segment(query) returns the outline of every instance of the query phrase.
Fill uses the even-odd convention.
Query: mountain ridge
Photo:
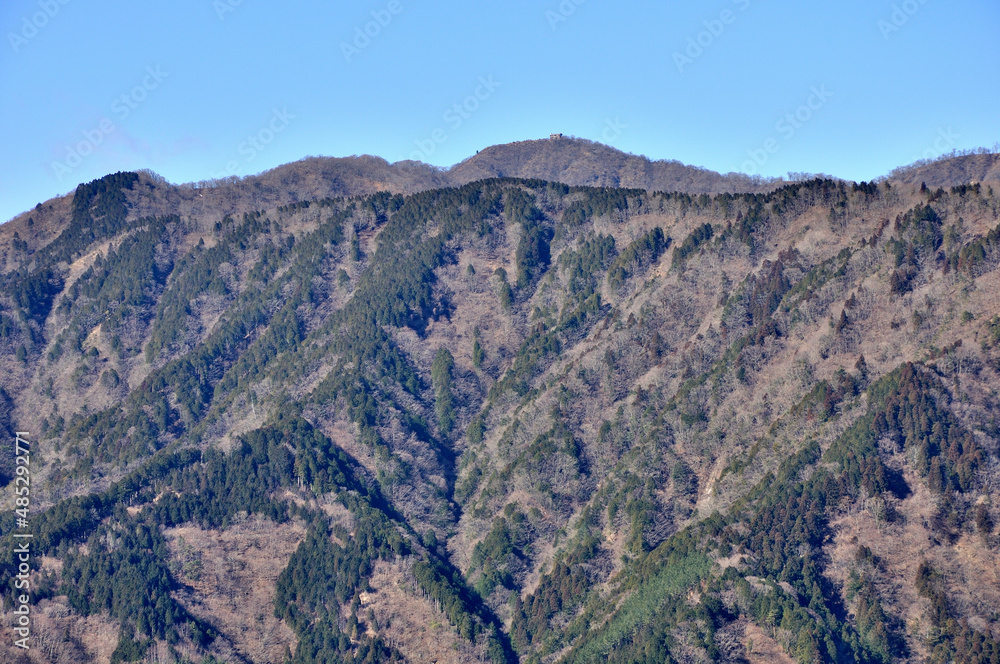
[[[271,173],[270,180],[181,190],[148,174],[120,173],[80,185],[71,198],[49,202],[0,238],[0,428],[33,432],[32,507],[34,618],[47,648],[26,661],[100,662],[453,662],[540,663],[712,661],[755,664],[781,656],[799,662],[988,662],[1000,656],[1000,586],[965,581],[997,574],[1000,472],[1000,196],[987,184],[851,183],[825,178],[783,184],[770,192],[703,194],[585,186],[499,176],[404,194],[391,189],[433,177],[419,165],[405,178],[373,157]],[[0,456],[0,582],[11,581],[15,462]],[[570,174],[572,162],[545,159],[517,168]],[[324,194],[373,183],[382,190],[343,198]],[[240,601],[252,576],[254,602]],[[487,153],[486,170],[506,159]]]
[[[345,157],[307,157],[254,175],[173,185],[152,171],[139,171],[151,184],[166,189],[162,193],[167,201],[161,206],[136,207],[135,215],[159,214],[166,210],[185,210],[196,214],[213,205],[223,214],[237,214],[263,206],[282,205],[330,197],[361,195],[385,191],[408,194],[446,186],[461,186],[480,179],[503,177],[545,180],[575,186],[618,187],[693,194],[742,193],[766,192],[785,184],[786,180],[734,173],[724,174],[672,160],[654,160],[624,152],[603,143],[560,136],[556,138],[520,141],[488,147],[446,169],[410,160],[391,162],[373,155]],[[950,155],[902,167],[878,179],[938,188],[973,182],[1000,182],[1000,157],[995,153],[976,153],[956,156]],[[45,206],[72,196],[71,192],[39,204]],[[7,221],[26,220],[31,214],[30,209]]]

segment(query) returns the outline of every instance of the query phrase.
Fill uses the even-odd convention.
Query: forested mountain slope
[[[390,162],[370,155],[337,158],[310,157],[251,176],[224,178],[174,186],[150,171],[140,172],[140,184],[127,192],[132,219],[169,214],[200,216],[209,215],[236,215],[306,201],[377,193],[410,194],[436,188],[457,186],[492,177],[538,178],[570,185],[624,186],[663,191],[681,191],[689,193],[755,192],[773,189],[776,181],[766,181],[739,174],[722,174],[674,161],[654,161],[619,151],[609,146],[581,139],[563,138],[552,140],[521,141],[489,147],[446,170],[417,161]],[[51,216],[53,225],[68,221],[67,209],[73,194],[49,201],[30,212],[16,217],[14,226],[24,225],[30,216],[37,223]],[[35,227],[27,241],[50,226],[43,222],[43,228]]]
[[[417,192],[314,198],[289,190],[296,201],[225,213],[186,194],[172,200],[149,175],[119,173],[84,185],[3,228],[0,303],[0,425],[10,441],[1,459],[3,584],[16,575],[13,430],[29,432],[32,649],[0,645],[3,661],[60,662],[896,662],[1000,662],[1000,562],[997,558],[1000,323],[1000,199],[988,184],[948,188],[811,180],[763,193],[698,195],[499,178]]]

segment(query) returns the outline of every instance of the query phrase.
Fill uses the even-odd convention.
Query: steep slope
[[[13,580],[14,533],[32,533],[31,598],[38,648],[22,653],[4,643],[10,661],[270,661],[641,662],[690,661],[990,661],[1000,653],[1000,595],[992,584],[967,582],[997,575],[998,391],[1000,377],[1000,199],[984,185],[940,190],[813,180],[758,194],[691,195],[502,178],[425,191],[300,200],[232,214],[201,207],[148,176],[125,173],[80,186],[69,201],[43,204],[45,234],[7,245],[0,304],[1,425],[32,435],[29,525],[15,522],[14,459],[3,458],[3,583]],[[252,575],[268,582],[251,596],[273,603],[273,619],[239,594]]]

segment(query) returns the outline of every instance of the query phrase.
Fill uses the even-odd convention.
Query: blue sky
[[[1000,142],[1000,4],[993,0],[847,0],[836,2],[730,0],[617,3],[604,0],[482,0],[477,2],[396,0],[268,2],[261,0],[175,0],[169,3],[109,0],[4,0],[0,5],[0,125],[6,129],[0,159],[0,221],[108,172],[150,168],[174,183],[252,174],[310,155],[376,154],[392,161],[413,158],[449,167],[488,145],[563,133],[605,142],[628,152],[728,171],[783,175],[790,171],[822,172],[857,180],[870,179],[916,159]]]

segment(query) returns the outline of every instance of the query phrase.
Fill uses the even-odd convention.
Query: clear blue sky
[[[822,172],[856,180],[871,179],[898,166],[942,151],[994,145],[1000,138],[1000,4],[994,0],[844,0],[832,2],[740,0],[611,2],[604,0],[481,0],[476,2],[395,0],[270,2],[262,0],[176,0],[169,2],[110,0],[4,0],[0,5],[0,125],[4,130],[0,163],[0,221],[110,171],[150,168],[175,183],[254,173],[310,155],[376,154],[392,161],[416,157],[446,167],[489,145],[563,132],[657,159],[673,159],[723,172],[738,170],[773,176],[793,171]]]

